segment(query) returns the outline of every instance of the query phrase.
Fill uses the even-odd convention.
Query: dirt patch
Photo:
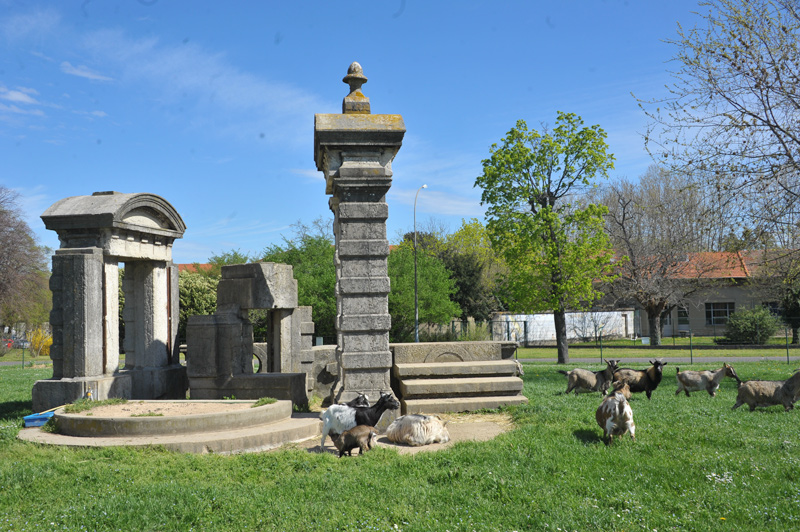
[[[127,417],[147,415],[177,416],[215,413],[239,410],[253,407],[251,402],[222,402],[218,401],[212,402],[192,402],[188,401],[184,402],[166,401],[162,403],[137,401],[130,401],[120,404],[98,406],[74,415],[98,417]]]

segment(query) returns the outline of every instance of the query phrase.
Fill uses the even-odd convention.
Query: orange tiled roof
[[[198,273],[199,271],[206,272],[210,271],[214,266],[210,264],[204,264],[190,263],[188,264],[177,264],[179,272],[185,271],[189,273]]]

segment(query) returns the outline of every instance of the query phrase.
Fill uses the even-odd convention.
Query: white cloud
[[[67,74],[85,78],[96,81],[113,81],[113,78],[102,75],[90,69],[84,65],[74,66],[70,63],[65,61],[60,64],[61,71]]]
[[[36,90],[18,87],[17,90],[8,90],[7,88],[0,86],[0,99],[6,100],[14,103],[34,105],[40,103],[30,96],[30,94],[36,94]]]
[[[316,181],[324,181],[324,174],[318,170],[304,169],[292,169],[289,171],[293,174],[298,175],[311,180]]]
[[[41,116],[45,115],[43,111],[39,109],[22,109],[14,105],[8,105],[0,104],[0,113],[11,113],[23,115]]]

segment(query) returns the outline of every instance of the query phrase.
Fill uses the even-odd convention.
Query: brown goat
[[[617,370],[614,374],[614,381],[628,382],[631,393],[645,392],[649,401],[653,391],[657,388],[662,379],[663,371],[663,366],[667,365],[667,362],[661,362],[660,360],[650,361],[652,366],[645,370],[636,370],[625,368]]]
[[[604,394],[611,384],[614,373],[617,369],[618,360],[606,360],[607,367],[599,371],[593,371],[580,368],[576,368],[569,371],[557,370],[568,377],[568,385],[565,394],[569,394],[573,390],[577,396],[578,393],[597,392]]]
[[[340,458],[344,455],[352,456],[352,450],[359,447],[359,456],[364,454],[367,450],[371,450],[374,446],[378,432],[375,427],[366,425],[359,425],[344,432],[336,438],[333,439],[334,446],[338,449]]]
[[[675,395],[679,395],[682,390],[688,398],[690,392],[706,390],[714,398],[723,378],[728,377],[735,379],[739,384],[741,382],[732,366],[724,362],[722,369],[714,371],[688,371],[680,372],[680,368],[676,368],[676,375],[678,386]]]
[[[789,379],[782,381],[771,381],[753,380],[742,383],[739,387],[736,402],[732,409],[736,409],[743,404],[747,404],[752,412],[757,407],[766,407],[774,405],[783,405],[787,413],[794,408],[794,403],[800,399],[800,371],[796,371]]]

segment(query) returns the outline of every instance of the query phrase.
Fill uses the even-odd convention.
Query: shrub
[[[51,347],[53,342],[52,334],[48,330],[43,327],[39,326],[31,333],[30,342],[30,350],[34,357],[43,356],[49,356]]]
[[[780,325],[779,319],[775,316],[765,307],[758,307],[753,309],[746,309],[735,312],[730,318],[727,325],[725,333],[725,342],[736,344],[766,344],[767,340],[776,333]]]

